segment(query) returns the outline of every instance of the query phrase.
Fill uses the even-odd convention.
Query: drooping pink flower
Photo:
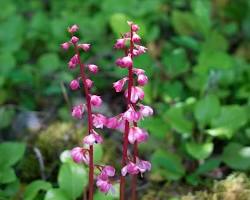
[[[115,169],[111,166],[104,166],[100,174],[98,175],[96,184],[100,191],[106,193],[110,191],[110,189],[113,193],[114,189],[110,181],[109,182],[109,177],[113,177],[115,174]]]
[[[117,41],[114,46],[114,48],[118,49],[122,49],[125,48],[126,40],[125,38],[120,38],[122,39],[117,39]]]
[[[86,79],[86,84],[89,89],[93,86],[93,81],[89,79]]]
[[[117,125],[115,129],[121,132],[123,132],[125,129],[125,120],[123,120],[122,118],[117,121]]]
[[[128,139],[131,144],[134,144],[136,140],[139,143],[146,141],[148,138],[148,133],[144,130],[138,127],[131,127],[129,131]]]
[[[116,92],[121,92],[123,88],[124,85],[128,79],[129,78],[125,77],[124,78],[113,83],[113,86]]]
[[[96,73],[97,73],[99,69],[98,70],[98,66],[93,64],[89,64],[88,67],[89,71],[95,74]]]
[[[153,115],[153,110],[150,106],[146,106],[141,104],[139,105],[140,107],[140,111],[139,109],[140,116],[145,117],[147,117]]]
[[[68,28],[68,32],[70,33],[74,33],[78,31],[79,27],[75,24],[73,25],[72,26]]]
[[[93,126],[96,128],[103,128],[103,127],[106,123],[106,117],[104,115],[100,114],[92,114]]]
[[[72,112],[72,117],[76,118],[77,119],[82,119],[83,113],[84,113],[84,109],[82,104],[78,105],[77,105],[73,107]]]
[[[145,74],[145,70],[137,68],[133,68],[133,73],[137,75],[138,76],[142,74]]]
[[[115,168],[111,166],[107,165],[103,168],[102,173],[105,173],[107,176],[112,177],[115,175]]]
[[[86,52],[89,50],[91,45],[89,44],[79,44],[78,47],[82,49]]]
[[[143,160],[139,160],[137,163],[138,168],[140,172],[140,173],[144,173],[144,172],[152,170],[151,169],[151,163],[148,161]]]
[[[75,36],[72,36],[71,41],[74,45],[75,44],[79,41],[79,38]]]
[[[138,174],[139,172],[139,170],[136,164],[132,162],[129,162],[127,165],[122,168],[121,172],[122,176],[126,176],[127,172],[128,173],[132,175]]]
[[[93,133],[90,134],[84,137],[83,142],[85,144],[92,145],[96,143],[97,144],[98,142],[98,144],[103,142],[103,140],[102,136],[97,133],[96,131],[92,130]]]
[[[116,117],[110,117],[112,118],[107,118],[106,120],[106,124],[105,125],[107,128],[114,129],[117,127],[118,121]]]
[[[70,88],[73,90],[77,90],[80,86],[78,80],[72,80],[70,83]]]
[[[102,103],[102,100],[100,96],[95,95],[91,95],[90,100],[91,105],[95,106],[96,107],[100,107]]]
[[[139,30],[139,26],[136,24],[135,24],[131,21],[127,21],[128,25],[131,27],[133,32],[137,32]]]
[[[79,65],[79,59],[77,54],[75,54],[70,60],[68,64],[69,68],[71,69],[75,68],[78,63]]]
[[[69,49],[70,45],[70,43],[69,42],[65,42],[61,44],[62,49],[67,50]]]
[[[74,162],[78,163],[82,163],[82,162],[86,164],[87,166],[89,163],[89,152],[84,149],[80,147],[76,147],[72,149],[71,152],[71,156]]]
[[[134,86],[132,87],[131,88],[131,99],[130,99],[132,103],[136,103],[139,99],[142,100],[144,99],[144,92],[140,87]],[[125,93],[125,97],[128,98],[128,90],[126,90]]]
[[[140,43],[141,39],[139,35],[134,32],[132,37],[132,41],[136,43]]]
[[[112,187],[113,187],[111,183],[107,180],[104,180],[100,178],[97,178],[96,186],[98,187],[101,192],[106,193],[108,193],[111,189],[112,191]]]
[[[138,84],[142,86],[145,86],[143,85],[147,84],[148,80],[148,77],[144,74],[139,74],[137,78]]]
[[[135,110],[131,105],[128,110],[122,114],[122,118],[125,120],[129,121],[130,122],[135,122],[139,120],[140,118],[140,117],[139,113],[135,111]]]
[[[133,61],[130,55],[120,58],[117,59],[116,62],[117,65],[123,68],[127,68],[132,67],[133,63]]]

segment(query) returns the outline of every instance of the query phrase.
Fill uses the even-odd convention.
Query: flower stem
[[[88,88],[86,80],[86,76],[84,70],[84,64],[81,62],[79,50],[76,44],[74,44],[74,49],[76,54],[77,54],[79,61],[80,69],[80,73],[82,81],[84,88],[84,92],[86,97],[88,118],[88,134],[91,134],[91,131],[93,127],[92,114],[92,110],[90,100],[89,88]],[[88,196],[88,200],[93,200],[94,182],[94,171],[93,152],[93,145],[91,145],[89,149],[89,189],[88,187],[89,192]],[[84,195],[83,198],[84,200]]]

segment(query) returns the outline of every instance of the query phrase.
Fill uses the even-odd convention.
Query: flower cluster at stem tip
[[[76,25],[71,26],[68,31],[71,35],[71,39],[68,41],[61,44],[62,49],[67,50],[71,47],[73,47],[75,53],[68,62],[68,66],[70,70],[76,69],[78,65],[80,68],[80,76],[71,81],[69,85],[70,89],[74,91],[82,88],[84,91],[86,96],[86,100],[89,100],[89,105],[82,103],[73,106],[71,116],[77,119],[83,119],[84,113],[88,112],[88,120],[91,120],[91,126],[88,134],[82,139],[82,146],[73,148],[71,152],[72,159],[77,163],[83,163],[89,166],[90,162],[90,145],[99,144],[103,142],[103,137],[94,129],[100,129],[107,128],[123,132],[125,131],[125,126],[126,122],[129,123],[128,137],[127,139],[130,144],[138,144],[147,141],[149,136],[147,131],[137,126],[138,121],[142,120],[146,117],[153,115],[153,109],[149,106],[141,104],[139,101],[144,99],[144,92],[142,87],[148,83],[148,78],[143,69],[135,68],[133,59],[147,51],[146,47],[140,45],[141,39],[138,33],[140,27],[132,22],[128,22],[131,31],[122,35],[115,43],[114,48],[123,50],[125,52],[125,56],[117,59],[115,63],[119,67],[131,70],[132,76],[127,76],[113,83],[113,87],[116,93],[124,92],[124,96],[127,100],[127,108],[124,112],[112,117],[108,117],[99,113],[92,113],[91,107],[100,107],[102,104],[102,100],[100,96],[89,93],[93,85],[93,81],[87,77],[82,68],[88,72],[94,74],[99,73],[99,67],[94,64],[84,64],[81,62],[80,53],[81,51],[86,52],[90,51],[91,45],[86,43],[79,43],[79,38],[75,34],[80,28]],[[95,165],[93,166],[100,172],[96,176],[96,185],[100,191],[106,193],[114,190],[112,184],[112,180],[115,175],[115,168],[109,165]],[[142,174],[151,169],[151,162],[140,159],[137,154],[135,159],[127,157],[126,165],[122,166],[121,172],[121,176],[125,176],[129,174],[133,175],[138,174]]]

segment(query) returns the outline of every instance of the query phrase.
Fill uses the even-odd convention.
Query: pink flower
[[[72,116],[77,119],[82,119],[83,113],[84,113],[84,109],[82,104],[76,106],[74,106],[72,110]]]
[[[90,134],[84,137],[83,142],[85,144],[92,145],[96,143],[98,143],[98,144],[103,142],[103,139],[96,131],[92,130],[93,133]]]
[[[132,103],[136,103],[139,99],[142,100],[144,99],[144,92],[140,87],[134,86],[132,87],[131,88],[131,99],[130,99]],[[128,90],[126,90],[125,93],[125,97],[128,98]]]
[[[89,163],[89,155],[88,151],[87,151],[84,149],[80,147],[76,147],[72,149],[71,152],[71,156],[74,162],[78,163],[82,163],[83,162],[88,165]]]
[[[100,190],[102,192],[106,193],[110,191],[111,190],[113,191],[114,190],[112,185],[109,180],[109,177],[113,177],[115,174],[115,169],[111,166],[105,166],[102,170],[100,174],[97,178],[96,186],[97,184],[97,186]]]
[[[117,121],[117,125],[115,129],[122,132],[125,130],[125,120],[121,119]]]
[[[104,172],[107,176],[112,177],[115,175],[115,168],[111,166],[108,165],[104,167],[102,171],[103,174]]]
[[[139,74],[137,78],[138,84],[142,86],[145,86],[143,85],[147,84],[148,80],[147,76],[143,74]]]
[[[104,193],[108,193],[111,189],[112,191],[112,187],[113,187],[111,183],[110,184],[108,180],[104,180],[99,178],[97,178],[97,180],[96,184],[100,191]]]
[[[92,114],[93,126],[96,128],[103,128],[103,127],[106,123],[106,117],[104,115],[100,114]]]
[[[98,71],[98,66],[97,66],[93,64],[89,64],[88,67],[89,71],[93,73],[97,73]]]
[[[75,68],[78,63],[79,65],[79,59],[77,54],[75,54],[70,60],[68,64],[69,68],[71,69]]]
[[[133,33],[132,40],[133,42],[138,43],[142,40],[141,39],[139,35],[135,33]]]
[[[126,76],[125,78],[124,78],[113,83],[113,86],[116,92],[121,92],[124,85],[128,79]]]
[[[149,161],[139,160],[137,163],[138,168],[141,173],[143,173],[147,171],[150,171],[151,169],[151,163]]]
[[[147,49],[146,47],[138,45],[135,45],[136,49],[133,50],[133,55],[138,56],[145,53]]]
[[[72,36],[71,41],[74,45],[75,44],[79,41],[79,38],[75,36]]]
[[[86,84],[89,89],[93,86],[93,81],[89,79],[86,79]]]
[[[146,141],[148,138],[148,133],[144,130],[138,127],[131,127],[129,131],[128,139],[131,144],[134,144],[136,140],[139,143]]]
[[[147,117],[153,115],[153,109],[149,106],[145,106],[141,104],[140,107],[140,108],[139,112],[142,117]]]
[[[90,49],[90,44],[79,44],[78,47],[82,49],[86,52]]]
[[[79,27],[75,24],[76,25],[72,25],[72,26],[68,28],[68,31],[69,33],[73,33],[78,31]]]
[[[106,120],[106,124],[105,125],[107,128],[114,129],[117,127],[118,121],[116,117],[111,117],[113,118],[107,118]]]
[[[126,39],[122,38],[123,39],[118,39],[115,45],[114,44],[114,48],[118,49],[122,49],[125,48]]]
[[[137,75],[138,76],[141,74],[145,74],[145,71],[142,69],[137,68],[133,68],[133,73]]]
[[[61,45],[62,49],[67,50],[69,49],[70,45],[70,43],[68,42],[63,43]]]
[[[72,80],[70,83],[70,88],[73,90],[77,90],[80,86],[78,81],[76,80]]]
[[[119,58],[116,60],[116,64],[121,67],[127,68],[132,67],[133,63],[132,59],[130,55],[126,56],[121,58]]]
[[[127,165],[122,168],[121,172],[122,176],[126,176],[127,172],[128,173],[132,175],[138,174],[139,172],[139,170],[136,164],[132,162],[129,162]]]
[[[127,111],[123,113],[122,117],[123,119],[128,121],[131,122],[138,121],[140,117],[139,113],[136,112],[132,106],[131,105]]]
[[[100,96],[95,95],[91,95],[90,99],[90,103],[94,106],[98,107],[101,106],[102,102],[102,100]]]
[[[137,32],[139,30],[139,26],[135,24],[132,24],[132,28],[131,26],[133,32]]]

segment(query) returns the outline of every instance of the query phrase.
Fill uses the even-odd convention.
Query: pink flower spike
[[[79,38],[75,36],[74,35],[71,39],[71,41],[74,45],[75,44],[79,41]]]
[[[114,83],[113,82],[113,86],[116,92],[121,92],[124,85],[128,79],[127,77],[126,77],[122,79],[117,81]]]
[[[82,119],[82,118],[84,111],[83,105],[82,104],[80,105],[74,106],[72,110],[72,117],[76,118],[77,119]]]
[[[82,49],[86,52],[90,49],[90,44],[79,44],[78,47]]]
[[[74,162],[79,163],[81,163],[83,160],[84,155],[83,152],[83,148],[79,147],[76,147],[72,149],[71,152],[71,156],[74,161]]]
[[[70,43],[68,42],[63,43],[61,45],[62,49],[67,50],[69,49],[70,45]]]
[[[105,116],[101,114],[92,114],[93,126],[96,128],[103,128],[103,127],[106,123],[107,120]]]
[[[139,35],[135,33],[133,33],[132,41],[136,43],[140,43],[141,39]]]
[[[139,120],[140,118],[140,117],[139,113],[136,112],[132,106],[131,105],[127,111],[123,113],[122,117],[123,119],[128,121],[131,122],[135,122]]]
[[[70,33],[74,33],[78,31],[79,27],[75,24],[73,25],[72,26],[68,28],[68,32]]]
[[[118,49],[122,49],[125,48],[126,39],[122,38],[123,39],[117,39],[117,41],[114,46],[114,48]]]
[[[128,139],[131,144],[134,144],[136,140],[139,143],[146,141],[148,138],[148,133],[144,130],[138,127],[131,127],[129,131]]]
[[[95,95],[91,95],[90,99],[90,103],[94,106],[96,107],[100,107],[102,103],[102,100],[100,96]]]
[[[72,80],[70,83],[70,88],[73,90],[77,90],[80,86],[78,81],[76,80]]]
[[[121,67],[123,68],[127,68],[132,67],[133,63],[132,59],[130,55],[127,56],[122,58],[118,58],[116,61],[116,64]]]
[[[142,117],[147,117],[153,115],[153,109],[149,106],[145,106],[141,104],[140,107],[140,108],[139,112]]]
[[[128,173],[132,175],[138,174],[139,173],[139,169],[138,169],[137,165],[132,162],[129,162],[127,165],[122,168],[121,172],[122,176],[126,176],[127,172]]]
[[[86,84],[89,89],[93,86],[93,81],[89,79],[86,79]]]
[[[93,64],[89,64],[88,67],[89,71],[95,74],[96,73],[98,72],[98,66],[97,66]]]
[[[146,83],[147,85],[148,79],[148,77],[144,74],[139,74],[137,80],[139,85],[144,86]]]

